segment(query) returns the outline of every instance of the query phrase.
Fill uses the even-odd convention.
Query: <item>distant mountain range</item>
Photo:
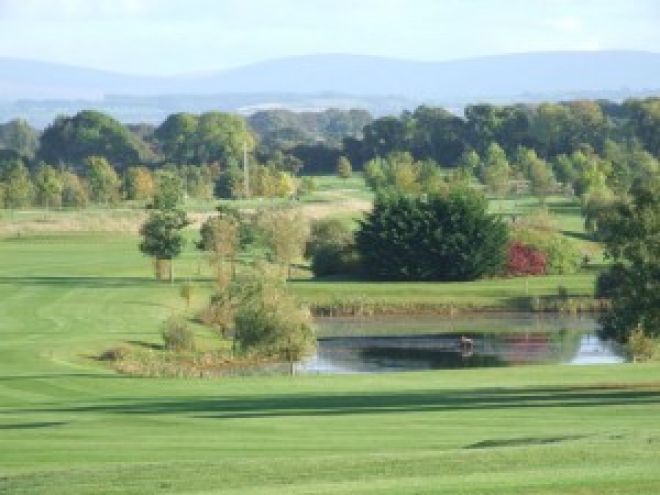
[[[277,95],[298,95],[308,99],[313,95],[334,95],[401,99],[416,102],[463,103],[473,101],[556,99],[579,95],[594,97],[613,95],[621,97],[642,93],[658,93],[660,89],[660,54],[636,51],[590,51],[586,52],[545,52],[502,55],[442,62],[425,62],[356,55],[331,54],[300,56],[267,61],[216,72],[165,77],[135,76],[51,63],[5,58],[0,58],[0,101],[6,105],[17,100],[101,100],[106,96],[163,97],[162,104],[174,96],[205,97],[231,94],[246,97],[251,106],[279,106]]]

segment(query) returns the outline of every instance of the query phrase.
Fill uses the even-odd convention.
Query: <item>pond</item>
[[[453,317],[441,316],[364,318],[321,318],[317,320],[318,348],[314,356],[297,365],[297,371],[303,373],[376,373],[381,372],[506,366],[536,364],[563,363],[573,365],[606,364],[625,362],[623,351],[616,343],[600,340],[597,334],[598,325],[593,317],[550,314],[480,314]]]

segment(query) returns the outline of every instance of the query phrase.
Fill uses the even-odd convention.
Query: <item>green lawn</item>
[[[557,296],[559,286],[567,289],[569,296],[594,296],[595,272],[585,272],[579,274],[538,277],[484,280],[469,282],[440,283],[428,282],[392,282],[386,283],[351,281],[335,281],[301,280],[290,283],[293,291],[303,301],[309,304],[321,306],[331,306],[335,304],[362,302],[402,309],[418,306],[433,308],[452,307],[465,310],[513,310],[526,308],[530,297],[538,297]]]
[[[183,307],[176,287],[151,281],[149,262],[137,253],[134,236],[115,234],[69,234],[0,239],[0,493],[15,494],[187,493],[268,494],[497,493],[553,494],[652,493],[660,492],[660,364],[580,367],[550,366],[352,376],[263,377],[220,379],[142,379],[119,376],[91,357],[119,342],[158,342],[158,323]],[[392,297],[510,297],[519,281],[489,281],[472,284],[364,284],[359,288]],[[293,285],[302,296],[356,290],[354,284],[302,282]],[[191,250],[177,265],[178,274],[191,277],[196,271],[196,256]],[[591,290],[588,275],[574,277],[575,290]],[[538,290],[553,291],[559,280],[538,279]]]

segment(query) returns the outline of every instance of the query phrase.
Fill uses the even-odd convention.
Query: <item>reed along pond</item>
[[[598,324],[592,316],[573,316],[558,314],[494,314],[443,316],[344,318],[321,318],[317,319],[318,349],[312,357],[297,365],[297,371],[304,373],[375,373],[382,372],[505,366],[561,363],[573,365],[604,364],[620,363],[625,361],[623,349],[614,342],[600,340],[597,334]]]

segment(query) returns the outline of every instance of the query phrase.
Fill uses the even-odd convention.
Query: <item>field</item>
[[[138,253],[135,229],[142,215],[134,210],[97,212],[17,212],[3,216],[0,249],[0,493],[16,494],[187,493],[268,494],[495,493],[555,494],[656,493],[660,490],[660,363],[585,367],[545,366],[352,376],[272,376],[212,379],[133,378],[117,374],[96,358],[105,350],[122,342],[147,348],[160,341],[159,326],[169,315],[186,310],[178,286],[154,282],[149,261]],[[316,306],[366,300],[382,304],[451,306],[460,309],[505,309],[525,298],[553,296],[561,284],[573,296],[590,296],[593,291],[593,270],[572,276],[483,281],[458,284],[382,284],[298,279],[290,285],[299,298]],[[331,211],[353,219],[369,195],[355,181],[344,184],[325,177],[315,196],[302,204],[316,214]],[[191,280],[197,287],[192,307],[201,307],[210,289],[209,268],[190,246],[175,266],[179,280]],[[581,234],[579,219],[570,204],[550,204],[560,228],[570,235]],[[523,210],[532,202],[503,200],[492,207],[510,215]],[[198,326],[198,337],[213,346],[214,335]],[[203,204],[192,209],[202,216]]]

